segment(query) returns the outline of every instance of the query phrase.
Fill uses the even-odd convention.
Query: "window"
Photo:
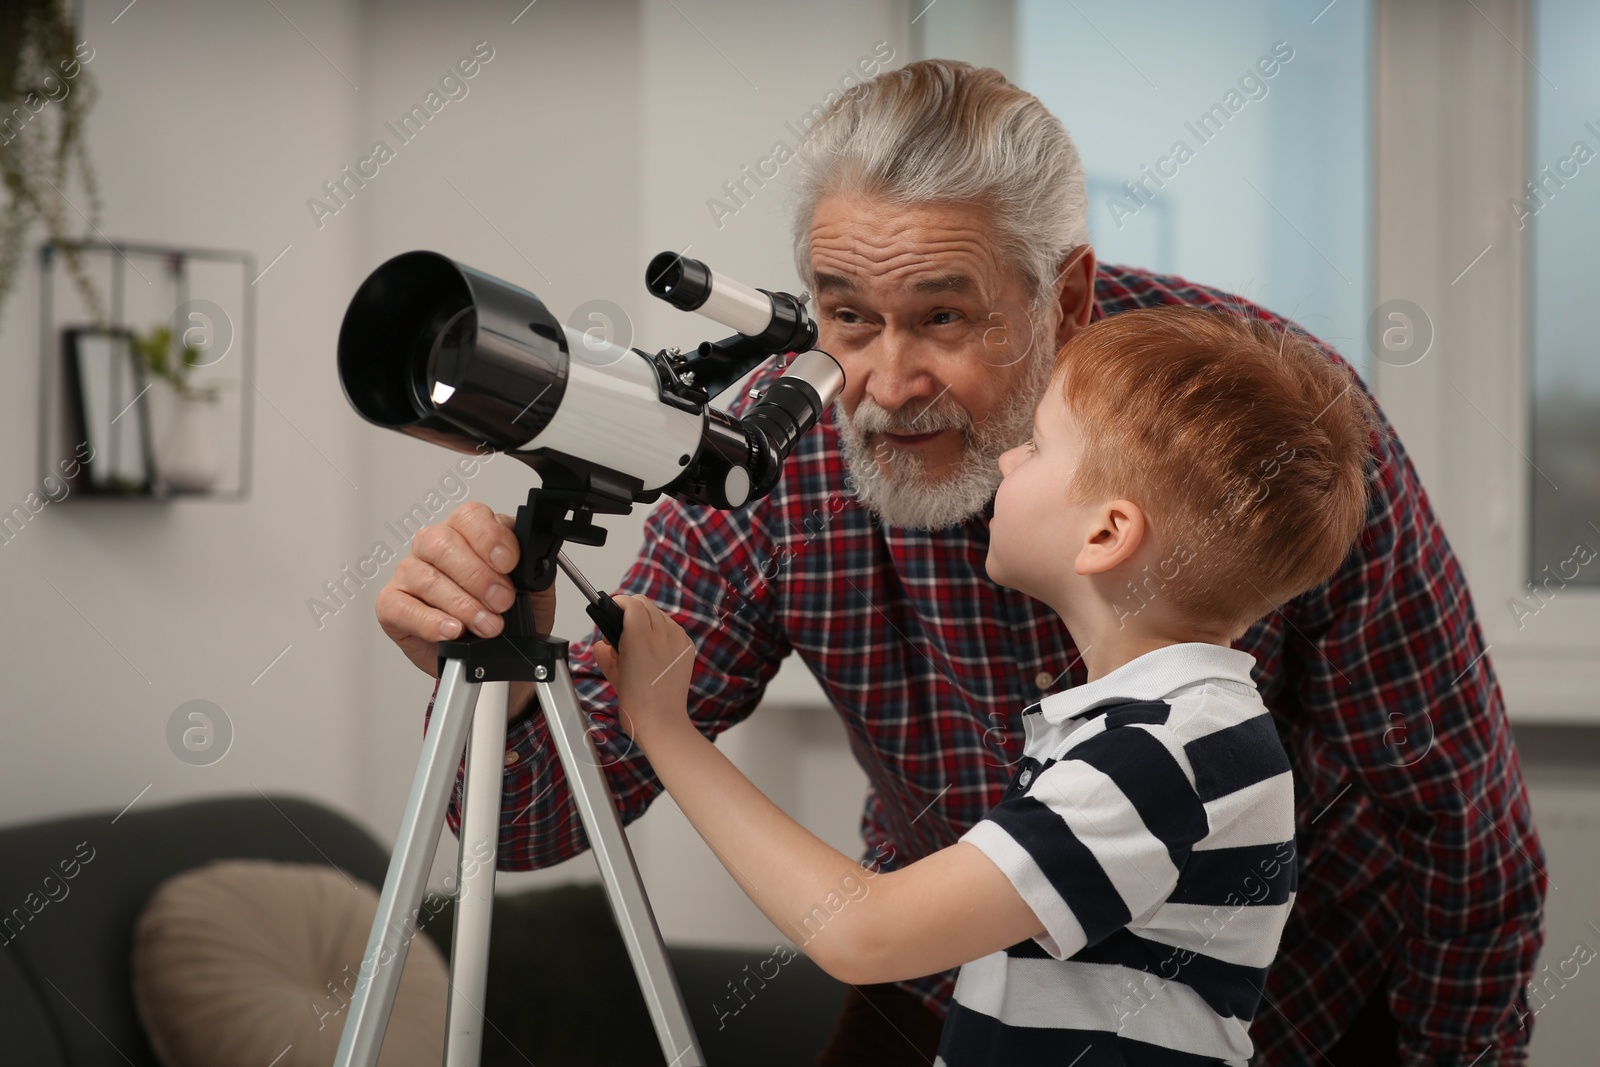
[[[1017,5],[1015,81],[1039,97],[1064,123],[1079,147],[1087,175],[1091,237],[1102,261],[1144,267],[1229,291],[1292,319],[1335,347],[1367,378],[1366,320],[1370,311],[1370,3],[1344,0],[1319,11],[1302,3],[1262,2],[1217,7],[1167,0],[1132,7],[1110,0],[1022,0]]]
[[[1596,342],[1593,293],[1595,264],[1600,261],[1600,68],[1593,59],[1600,42],[1600,8],[1590,0],[1541,0],[1533,6],[1530,81],[1532,101],[1527,184],[1505,207],[1529,243],[1528,309],[1530,318],[1531,486],[1528,582],[1542,588],[1550,575],[1571,585],[1600,587],[1600,345]]]

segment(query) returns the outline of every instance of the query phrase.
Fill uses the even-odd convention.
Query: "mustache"
[[[942,395],[933,402],[924,404],[914,400],[893,411],[883,408],[869,396],[863,396],[851,421],[857,432],[863,435],[878,433],[890,433],[910,435],[955,430],[970,438],[973,424],[970,414],[955,400]]]

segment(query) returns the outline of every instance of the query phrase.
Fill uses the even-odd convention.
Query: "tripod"
[[[669,1067],[703,1067],[704,1062],[607,783],[585,724],[567,665],[568,642],[539,633],[522,593],[547,589],[560,565],[591,601],[587,611],[614,646],[620,645],[622,610],[605,593],[597,593],[560,552],[563,540],[602,545],[607,531],[591,522],[594,511],[625,515],[633,499],[609,486],[592,484],[589,473],[571,479],[549,473],[518,510],[516,530],[521,553],[512,578],[517,595],[496,638],[469,637],[439,644],[440,680],[432,716],[373,923],[335,1061],[336,1067],[376,1067],[459,762],[470,730],[463,789],[445,1062],[448,1067],[474,1067],[479,1062],[485,1019],[487,969],[510,681],[532,681],[543,711]]]

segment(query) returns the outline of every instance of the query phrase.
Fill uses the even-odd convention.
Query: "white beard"
[[[979,514],[991,501],[1003,477],[998,466],[999,456],[1030,438],[1033,413],[1053,374],[1053,352],[1030,352],[1022,381],[1001,406],[980,424],[974,424],[969,413],[953,399],[943,395],[931,405],[915,399],[891,414],[864,393],[853,418],[846,416],[841,404],[835,404],[834,420],[840,434],[840,448],[854,495],[887,525],[917,529],[940,529],[956,525]],[[954,471],[941,480],[930,479],[923,456],[914,449],[882,444],[880,460],[866,441],[873,433],[929,433],[952,429],[962,432],[963,453]]]

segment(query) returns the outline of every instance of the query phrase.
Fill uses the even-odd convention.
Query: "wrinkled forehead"
[[[883,286],[914,296],[931,296],[944,294],[981,295],[992,286],[992,280],[984,276],[983,272],[956,262],[928,260],[906,265],[906,269],[869,263],[859,269],[840,272],[838,267],[825,259],[819,264],[814,255],[815,292],[819,296],[833,294],[847,297],[862,294],[868,289]]]
[[[940,203],[899,206],[857,197],[829,197],[820,202],[812,216],[810,256],[814,290],[818,296],[904,295],[912,298],[944,295],[991,298],[1017,278],[1003,261],[990,229],[988,211],[976,205]]]

